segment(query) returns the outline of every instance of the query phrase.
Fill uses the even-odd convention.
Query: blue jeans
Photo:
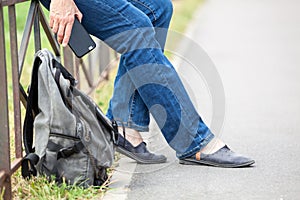
[[[76,4],[83,15],[82,23],[88,32],[102,40],[116,51],[122,54],[119,67],[114,86],[114,92],[110,102],[107,114],[108,117],[117,121],[119,125],[123,124],[127,127],[135,129],[139,131],[147,131],[149,123],[149,113],[151,113],[161,130],[167,142],[176,152],[177,158],[184,158],[193,155],[204,147],[214,136],[205,124],[195,109],[177,73],[168,59],[164,56],[163,51],[168,28],[172,13],[172,4],[170,0],[84,0],[86,1],[75,0]],[[49,0],[40,0],[47,7],[49,7]]]

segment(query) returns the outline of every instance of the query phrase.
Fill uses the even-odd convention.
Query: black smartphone
[[[78,58],[80,58],[92,50],[96,47],[96,45],[94,41],[76,17],[75,18],[74,23],[73,25],[71,34],[68,45],[70,45],[69,46]]]

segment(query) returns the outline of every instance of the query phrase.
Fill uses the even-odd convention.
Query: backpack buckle
[[[61,158],[67,158],[74,154],[74,153],[78,153],[82,150],[84,146],[82,142],[81,141],[77,143],[73,146],[65,148],[60,149],[57,153],[57,160],[59,160]]]

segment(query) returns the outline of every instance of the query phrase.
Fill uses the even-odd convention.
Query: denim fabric
[[[176,152],[177,157],[184,158],[193,155],[206,145],[214,136],[205,124],[195,109],[177,73],[170,62],[163,54],[163,49],[169,23],[172,13],[172,5],[170,0],[89,0],[83,1],[75,0],[76,4],[83,15],[82,23],[89,33],[97,37],[102,40],[115,50],[122,54],[120,61],[119,69],[115,81],[114,92],[112,97],[107,115],[128,127],[136,129],[140,131],[147,131],[149,122],[149,112],[151,113],[161,130],[167,142]],[[40,0],[46,4],[48,0]]]
[[[155,27],[159,27],[159,29],[156,29],[156,33],[155,35],[156,39],[159,43],[161,48],[163,49],[165,44],[167,33],[172,15],[173,11],[173,7],[171,1],[141,0],[129,0],[134,6],[146,14],[149,18],[154,28]],[[135,89],[129,101],[128,106],[119,111],[123,113],[122,118],[119,119],[125,126],[143,132],[149,130],[148,127],[150,120],[149,115],[149,111],[147,107],[138,92]],[[120,78],[126,71],[123,60],[124,56],[122,54],[114,86],[114,93],[113,97],[118,98],[123,92],[123,87],[118,82]],[[109,102],[109,107],[107,112],[107,116],[111,119],[113,118],[112,109],[115,100],[113,99]],[[129,80],[125,85],[131,84],[130,87],[134,87],[133,83]]]

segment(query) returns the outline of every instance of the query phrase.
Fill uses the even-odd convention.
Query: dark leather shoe
[[[139,145],[135,147],[120,134],[119,133],[118,140],[118,144],[116,147],[116,151],[125,155],[135,160],[139,163],[144,164],[153,164],[162,163],[166,162],[167,158],[163,155],[159,155],[149,152],[146,147],[146,143],[144,142],[140,143]]]
[[[191,157],[183,159],[180,159],[179,162],[181,164],[195,165],[199,164],[218,167],[232,168],[249,166],[255,163],[256,162],[252,159],[248,158],[238,154],[229,149],[227,145],[225,145],[225,146],[214,153],[212,154],[206,154],[198,152],[198,153]]]

